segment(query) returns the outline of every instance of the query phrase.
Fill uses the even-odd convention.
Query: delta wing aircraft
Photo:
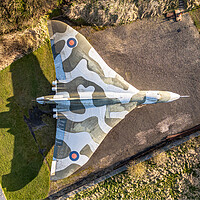
[[[56,80],[52,84],[52,89],[56,94],[37,98],[37,102],[41,104],[56,104],[53,117],[57,119],[56,137],[52,164],[51,169],[51,180],[55,180],[62,179],[71,175],[87,162],[109,132],[117,124],[132,110],[138,106],[144,104],[152,104],[166,102],[170,102],[180,98],[179,94],[166,91],[140,91],[128,83],[118,74],[108,66],[86,39],[86,38],[71,27],[63,22],[53,20],[48,22],[48,26],[56,73]]]

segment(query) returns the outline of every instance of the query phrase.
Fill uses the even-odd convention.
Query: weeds
[[[137,164],[134,162],[133,162],[129,165],[128,170],[129,175],[137,178],[141,177],[145,174],[146,170],[146,167],[144,162],[141,162]]]
[[[165,152],[163,152],[159,154],[154,157],[153,160],[156,164],[158,166],[160,166],[166,164],[167,160],[168,160],[167,156]]]
[[[113,177],[78,194],[70,199],[107,199],[109,195],[109,199],[187,199],[200,199],[200,169],[199,164],[200,158],[198,155],[199,153],[200,137],[193,139],[182,145],[168,151],[160,154],[147,161],[138,164],[132,163],[130,165],[127,172],[124,172]],[[191,149],[193,150],[185,151],[187,149]]]
[[[191,17],[192,17],[192,18],[194,22],[194,24],[197,28],[200,34],[200,7],[198,8],[193,10],[189,12]]]

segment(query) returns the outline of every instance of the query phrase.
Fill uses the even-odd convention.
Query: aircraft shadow
[[[51,91],[51,85],[44,75],[37,57],[32,53],[11,64],[10,70],[12,75],[13,96],[7,99],[9,103],[5,106],[9,107],[9,111],[0,113],[0,128],[10,128],[5,134],[12,134],[14,137],[14,147],[10,173],[2,176],[2,187],[9,191],[16,191],[21,189],[33,180],[38,174],[43,164],[44,159],[54,144],[55,130],[55,122],[53,118],[43,114],[46,114],[40,109],[48,109],[48,107],[37,106],[36,102],[31,101],[37,97],[47,94]],[[46,118],[44,123],[42,118]],[[44,125],[48,123],[48,127]],[[6,85],[4,89],[6,90]]]

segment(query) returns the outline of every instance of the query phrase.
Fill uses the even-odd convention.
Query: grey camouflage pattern
[[[54,87],[52,89],[57,93],[54,95],[37,98],[37,103],[52,103],[56,104],[55,115],[57,121],[56,138],[51,173],[51,180],[58,180],[69,176],[86,163],[112,128],[117,124],[133,109],[142,104],[148,104],[162,102],[169,102],[179,98],[178,94],[160,91],[140,91],[128,83],[119,75],[107,65],[86,39],[85,37],[63,22],[57,21],[49,21],[48,26],[55,66],[57,80],[53,83]]]

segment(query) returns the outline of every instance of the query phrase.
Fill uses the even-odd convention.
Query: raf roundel
[[[67,43],[68,47],[72,48],[76,47],[77,43],[77,40],[74,38],[69,38],[67,41]]]
[[[69,158],[73,161],[77,161],[79,159],[79,155],[78,152],[74,151],[72,151],[71,153],[70,151]]]

